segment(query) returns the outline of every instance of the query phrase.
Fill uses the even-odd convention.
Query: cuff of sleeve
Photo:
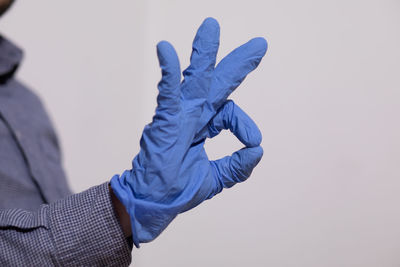
[[[124,235],[113,207],[107,182],[101,185],[93,187],[81,193],[70,196],[49,205],[49,219],[51,226],[53,239],[60,262],[63,266],[128,266],[131,261],[131,250],[127,240]]]

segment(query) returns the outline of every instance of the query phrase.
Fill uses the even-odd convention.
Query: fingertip
[[[157,47],[157,48],[167,46],[172,46],[169,42],[165,40],[162,40],[158,42]]]
[[[157,47],[157,54],[160,60],[168,60],[169,57],[177,55],[176,54],[174,47],[167,41],[163,40],[159,42],[156,47]]]
[[[162,53],[165,51],[166,51],[172,48],[172,45],[167,41],[163,40],[159,42],[158,43],[156,47],[157,47],[157,52]]]
[[[241,129],[237,131],[234,133],[238,138],[247,148],[251,148],[256,147],[260,145],[262,141],[262,136],[261,132],[257,126],[253,121],[251,121],[245,126],[246,128]]]
[[[178,57],[176,52],[173,46],[168,41],[162,40],[164,41],[160,41],[157,45],[157,54],[159,61],[160,67],[165,70],[169,73],[174,73],[176,76],[178,72],[180,77],[180,65]]]
[[[219,44],[220,27],[218,21],[211,17],[209,17],[204,20],[199,29],[197,37],[202,37],[200,38],[207,41],[207,42]]]
[[[211,17],[207,17],[203,22],[203,25],[211,26],[217,28],[219,28],[219,24],[218,22],[215,18]]]
[[[249,150],[255,157],[256,158],[260,160],[262,158],[264,151],[262,147],[263,146],[258,145],[260,146],[249,148]]]
[[[262,134],[258,127],[254,123],[254,125],[251,131],[251,138],[248,139],[248,143],[246,145],[249,147],[256,147],[260,145],[262,141]]]
[[[261,146],[260,146],[250,148],[246,147],[234,153],[232,156],[234,160],[231,161],[231,165],[234,175],[236,181],[243,181],[247,179],[251,174],[253,170],[260,161],[263,154],[263,150]]]
[[[252,39],[249,41],[253,44],[252,45],[257,52],[259,56],[263,57],[266,53],[268,48],[268,43],[265,38],[261,37],[257,37]]]
[[[241,158],[246,162],[242,162],[249,170],[249,171],[253,169],[260,161],[263,155],[263,149],[261,146],[257,146],[257,147],[246,148],[244,149],[246,156]]]
[[[255,147],[260,145],[262,140],[262,135],[260,130],[257,125],[249,115],[248,115],[238,106],[231,100],[227,100],[226,107],[228,116],[231,121],[228,123],[233,126],[229,128],[232,129],[231,130],[246,147]]]

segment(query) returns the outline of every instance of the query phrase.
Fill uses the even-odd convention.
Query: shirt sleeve
[[[38,211],[34,212],[25,211],[20,209],[12,209],[0,211],[0,266],[128,266],[131,261],[131,249],[123,233],[112,204],[108,184],[105,183],[48,205],[42,205]]]

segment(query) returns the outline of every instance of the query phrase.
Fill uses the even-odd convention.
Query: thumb
[[[263,150],[261,146],[248,148],[246,147],[237,151],[231,155],[215,161],[211,161],[211,164],[215,167],[216,171],[215,174],[217,179],[222,186],[219,191],[223,188],[229,188],[237,183],[245,181],[251,174],[256,165],[258,164],[261,159],[263,154]]]

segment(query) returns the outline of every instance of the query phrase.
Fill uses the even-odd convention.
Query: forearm
[[[131,252],[117,217],[117,212],[114,208],[112,197],[107,183],[91,188],[81,193],[73,195],[48,205],[44,205],[36,212],[29,212],[21,210],[10,210],[0,211],[0,257],[0,265],[43,266],[121,266],[128,266],[131,260]]]

